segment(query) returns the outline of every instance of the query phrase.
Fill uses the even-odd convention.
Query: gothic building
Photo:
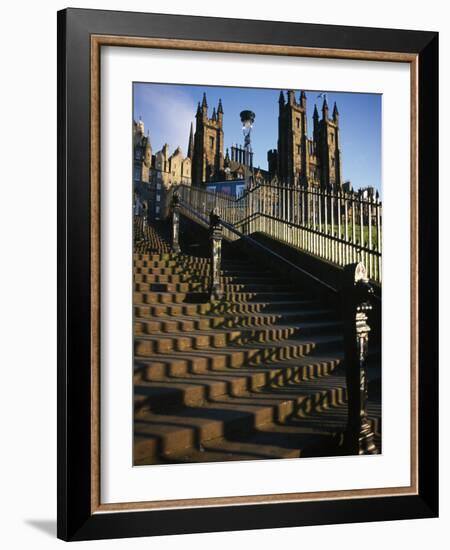
[[[341,188],[342,184],[339,126],[339,112],[335,104],[330,118],[326,96],[323,102],[321,118],[315,105],[314,109],[312,138],[308,135],[306,94],[303,90],[297,99],[293,90],[289,90],[286,95],[281,90],[279,100],[278,137],[277,148],[267,152],[268,170],[253,169],[253,153],[248,154],[245,149],[237,145],[231,146],[231,156],[228,148],[224,157],[223,107],[220,99],[217,108],[213,109],[211,118],[209,118],[206,93],[197,108],[195,137],[191,132],[189,142],[189,155],[192,160],[192,182],[196,185],[206,184],[210,182],[252,178],[254,182],[276,180],[281,183],[294,186],[333,188]]]
[[[183,183],[187,184],[191,184],[191,158],[188,156],[184,158],[179,145],[171,155],[169,153],[169,145],[165,143],[160,151],[153,154],[149,134],[144,135],[144,124],[142,120],[134,121],[133,133],[134,155],[134,180],[135,184],[154,184],[158,183],[168,188],[173,184]]]
[[[278,145],[277,150],[268,151],[269,172],[272,177],[276,175],[279,181],[290,185],[297,186],[329,188],[340,188],[342,184],[341,167],[341,158],[339,134],[339,114],[335,102],[331,119],[329,115],[329,111],[326,97],[324,98],[321,119],[316,106],[314,107],[313,122],[313,134],[312,139],[308,137],[307,120],[306,94],[302,91],[297,102],[294,91],[289,90],[286,97],[282,90],[279,98]]]
[[[191,123],[186,158],[178,146],[171,155],[167,143],[158,152],[153,152],[149,134],[145,135],[143,120],[135,121],[133,131],[134,157],[134,188],[136,193],[151,200],[152,193],[169,189],[173,184],[206,185],[216,182],[224,182],[242,180],[246,185],[272,181],[293,186],[328,189],[343,189],[351,184],[342,182],[339,124],[339,113],[335,102],[330,118],[327,100],[324,96],[321,118],[316,105],[314,106],[312,136],[308,135],[307,100],[304,90],[296,97],[294,90],[280,91],[279,99],[278,132],[277,148],[267,151],[268,170],[253,167],[253,153],[236,144],[224,151],[223,108],[221,99],[209,117],[206,93],[197,105],[195,134]]]
[[[189,156],[192,150],[192,181],[196,186],[212,182],[242,179],[247,180],[250,176],[257,181],[267,180],[269,176],[268,171],[253,167],[253,153],[248,154],[244,148],[236,144],[231,146],[231,151],[227,148],[224,156],[223,107],[220,98],[217,108],[213,107],[211,119],[208,115],[208,105],[205,93],[201,103],[199,101],[196,116],[196,125],[195,136],[192,135],[192,124],[189,142]]]
[[[169,145],[165,143],[161,150],[153,154],[149,134],[145,135],[143,120],[134,121],[133,130],[133,184],[135,199],[146,208],[151,216],[157,218],[162,215],[167,208],[165,200],[166,192],[174,184],[182,183],[191,185],[191,156],[184,157],[179,145],[170,156],[169,151]]]

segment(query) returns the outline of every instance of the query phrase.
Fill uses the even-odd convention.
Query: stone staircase
[[[145,234],[136,231],[134,268],[134,465],[148,464],[260,459],[341,454],[346,420],[345,373],[343,367],[342,326],[335,313],[315,300],[310,295],[258,266],[251,260],[223,250],[222,277],[225,294],[223,300],[213,303],[207,298],[209,259],[198,252],[173,254],[163,225],[145,228]],[[379,394],[368,404],[379,441],[380,419]],[[379,375],[377,354],[368,373],[376,381]]]

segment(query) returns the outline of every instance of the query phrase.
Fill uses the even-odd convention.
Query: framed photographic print
[[[58,204],[59,210],[58,537],[73,540],[434,517],[438,514],[437,269],[438,33],[139,13],[68,9],[58,13]]]

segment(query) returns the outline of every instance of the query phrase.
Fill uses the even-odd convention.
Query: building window
[[[136,166],[135,169],[134,179],[136,180],[140,180],[140,167],[138,166]]]
[[[296,127],[299,128],[300,128],[300,118],[297,117],[296,120]]]
[[[213,149],[214,149],[214,137],[210,136],[209,140],[210,142],[210,148]]]
[[[300,155],[301,151],[301,149],[300,145],[297,145],[297,155]]]

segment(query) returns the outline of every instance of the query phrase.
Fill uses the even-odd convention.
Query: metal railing
[[[366,196],[360,193],[288,187],[284,185],[260,184],[246,191],[239,199],[222,193],[208,191],[202,188],[180,185],[175,188],[183,202],[205,217],[214,209],[223,221],[231,224],[245,235],[259,232],[343,267],[349,263],[361,262],[366,266],[368,277],[373,281],[381,283],[382,277],[382,203],[376,196]],[[230,234],[225,237],[233,238]]]

